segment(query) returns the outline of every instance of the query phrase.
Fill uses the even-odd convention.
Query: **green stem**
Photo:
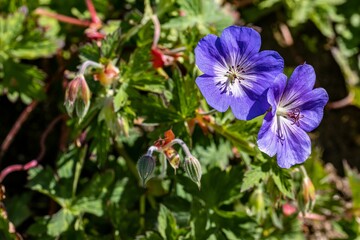
[[[87,145],[84,145],[84,146],[80,151],[79,155],[79,159],[76,163],[75,167],[75,171],[73,185],[72,192],[72,196],[74,199],[76,194],[77,188],[77,187],[79,180],[81,172],[82,169],[84,164],[87,150]]]
[[[140,223],[139,221],[140,225],[140,229],[144,229],[145,227],[145,210],[146,210],[145,206],[146,201],[145,194],[142,194],[140,198]]]
[[[193,155],[191,154],[189,149],[185,143],[185,142],[180,139],[173,139],[173,140],[163,147],[161,148],[165,149],[170,147],[174,145],[175,144],[179,144],[182,148],[183,149],[185,154],[186,154],[186,156],[190,157]]]
[[[242,150],[252,155],[256,155],[255,146],[254,144],[250,144],[246,141],[234,135],[235,134],[231,132],[227,129],[223,127],[216,124],[217,123],[206,122],[207,125],[213,129],[218,133],[231,141],[231,142]]]
[[[139,180],[141,180],[140,179],[136,166],[132,160],[132,159],[128,154],[121,143],[115,140],[113,141],[117,143],[116,144],[115,147],[117,151],[124,159],[127,166],[132,174]]]
[[[302,165],[301,164],[300,169],[304,176],[304,178],[308,177],[307,171],[306,170],[304,166]]]
[[[94,67],[95,68],[103,68],[103,65],[93,61],[89,60],[88,60],[83,63],[82,64],[78,73],[78,75],[82,76],[83,75],[85,74],[86,69],[90,66]]]
[[[199,113],[196,114],[203,115],[210,115],[217,112],[217,110],[215,109],[213,109],[207,112],[203,112]]]

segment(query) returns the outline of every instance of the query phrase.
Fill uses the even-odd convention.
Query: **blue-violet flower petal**
[[[324,106],[328,101],[328,94],[324,89],[320,88],[313,89],[315,82],[315,73],[313,67],[307,64],[303,64],[296,68],[288,81],[284,74],[279,74],[276,78],[272,86],[267,93],[267,99],[270,106],[269,112],[265,115],[262,127],[260,129],[257,142],[260,150],[271,156],[277,155],[277,162],[280,167],[285,168],[289,168],[293,165],[303,163],[309,156],[311,152],[311,142],[309,136],[305,133],[315,129],[320,123],[322,119]]]
[[[196,82],[201,92],[210,106],[221,112],[226,111],[230,106],[235,117],[242,120],[248,120],[265,113],[268,108],[265,91],[271,86],[276,76],[283,71],[284,66],[284,62],[282,58],[277,52],[268,50],[259,52],[261,41],[260,34],[253,29],[246,27],[230,26],[223,31],[220,37],[213,35],[208,35],[200,40],[195,50],[195,58],[197,66],[204,74],[197,78]]]

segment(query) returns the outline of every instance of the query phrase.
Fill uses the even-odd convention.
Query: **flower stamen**
[[[232,65],[233,66],[230,66],[228,70],[225,74],[224,76],[228,78],[228,82],[232,84],[234,84],[237,79],[240,83],[240,81],[245,80],[244,76],[243,76],[245,73],[244,67],[237,65],[236,67]]]
[[[287,112],[287,117],[293,122],[290,124],[294,125],[294,124],[299,127],[300,125],[300,119],[304,117],[305,116],[299,113],[301,113],[299,108],[295,108],[295,109],[290,110],[292,111]]]

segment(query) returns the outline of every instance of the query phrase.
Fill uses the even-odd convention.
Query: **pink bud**
[[[64,104],[69,115],[72,116],[74,109],[75,108],[77,116],[81,119],[85,116],[89,108],[90,104],[90,94],[91,96],[90,90],[85,79],[83,75],[82,75],[75,77],[69,84],[67,90],[66,88],[65,97],[65,102]]]
[[[297,208],[296,207],[289,203],[285,203],[282,207],[283,214],[286,216],[288,216],[292,215],[297,212]]]

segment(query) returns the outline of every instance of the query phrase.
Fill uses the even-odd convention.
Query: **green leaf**
[[[15,39],[20,35],[23,30],[24,25],[23,23],[25,19],[25,14],[20,12],[16,12],[16,13],[7,16],[7,18],[0,16],[0,52],[5,52],[10,49],[10,44],[16,41]]]
[[[115,54],[115,51],[119,43],[120,36],[120,32],[118,31],[114,31],[113,33],[109,34],[106,35],[105,39],[102,40],[101,49],[101,56],[105,58],[110,59],[114,58]]]
[[[3,69],[4,73],[3,82],[1,83],[2,87],[6,88],[9,93],[13,93],[17,92],[26,96],[31,99],[35,99],[40,100],[45,96],[43,86],[43,79],[45,78],[45,74],[35,66],[27,65],[15,62],[10,59],[6,60],[8,61],[3,62]]]
[[[292,199],[294,199],[294,197],[293,186],[291,177],[288,171],[288,170],[278,167],[277,164],[272,161],[273,162],[271,170],[271,176],[274,181],[275,184],[280,191],[282,193],[286,196]]]
[[[16,240],[18,239],[16,235],[17,234],[11,233],[9,231],[9,225],[10,223],[7,218],[6,220],[1,213],[0,215],[0,239],[12,240]]]
[[[226,138],[242,151],[243,151],[252,155],[255,155],[255,151],[253,146],[252,145],[249,141],[245,140],[244,137],[241,132],[237,132],[239,131],[233,129],[231,124],[225,125],[217,125],[219,124],[209,122],[208,125],[212,128],[218,133],[225,137]]]
[[[47,18],[48,21],[44,22],[45,17],[41,17],[35,25],[30,15],[26,16],[24,12],[19,11],[11,15],[7,16],[7,18],[0,17],[0,54],[2,52],[11,57],[17,59],[36,59],[42,57],[48,57],[56,52],[58,48],[57,42],[59,39],[57,35],[59,28],[57,21]],[[47,28],[52,30],[50,31],[46,31]]]
[[[195,117],[195,111],[199,105],[198,101],[194,100],[197,99],[197,90],[193,80],[189,75],[182,76],[180,69],[176,68],[173,74],[174,86],[173,95],[174,97],[170,103],[175,108],[174,111],[176,111],[181,118],[179,119],[184,120],[189,119]]]
[[[103,173],[95,175],[91,180],[86,186],[84,190],[78,195],[71,205],[71,211],[76,215],[84,213],[84,212],[93,214],[97,216],[102,216],[104,212],[104,197],[108,192],[108,188],[110,184],[114,181],[114,173],[111,169]]]
[[[79,56],[82,62],[89,60],[96,62],[98,62],[101,56],[100,50],[95,41],[91,43],[88,43],[84,45],[80,48],[80,52]]]
[[[205,147],[198,145],[197,145],[193,151],[194,151],[194,155],[196,155],[203,165],[207,165],[209,168],[218,167],[219,167],[224,170],[229,163],[229,159],[233,157],[232,147],[229,141],[226,141],[220,138],[220,142],[216,145],[213,141],[209,146]]]
[[[55,201],[60,205],[64,207],[68,200],[71,195],[71,187],[62,187],[56,182],[53,171],[48,167],[44,168],[40,167],[35,167],[37,168],[32,168],[28,171],[29,175],[29,181],[26,186],[34,190],[46,195],[51,198]],[[66,190],[65,192],[62,190]]]
[[[239,211],[226,211],[218,209],[215,209],[214,213],[210,218],[214,225],[221,231],[221,235],[225,234],[225,235],[229,237],[228,239],[261,239],[261,233],[262,229],[258,226],[254,220],[248,216],[245,212]],[[232,237],[237,236],[234,238]]]
[[[245,171],[244,177],[242,181],[241,190],[243,192],[255,186],[258,186],[259,182],[262,180],[266,179],[268,176],[269,175],[267,171],[265,171],[260,167],[256,167],[254,166],[253,168],[246,172]]]
[[[160,204],[160,208],[158,217],[157,222],[158,220],[158,230],[163,239],[174,240],[178,239],[177,238],[177,233],[178,229],[177,226],[176,221],[172,213],[164,205]]]
[[[91,137],[95,140],[91,143],[90,148],[94,155],[96,155],[97,163],[100,166],[104,166],[108,159],[108,152],[110,151],[111,143],[110,141],[111,137],[109,129],[107,123],[103,121],[102,121],[92,125],[91,133],[90,131],[89,136],[90,137]]]
[[[210,222],[210,215],[208,209],[204,208],[200,202],[199,203],[198,199],[194,199],[192,202],[192,213],[190,225],[191,227],[191,234],[194,239],[208,239],[210,235],[214,233],[214,229],[213,228],[209,228]]]
[[[73,221],[75,217],[71,213],[69,210],[65,209],[60,209],[56,214],[52,215],[50,220],[47,226],[47,234],[51,236],[58,236],[67,230]]]
[[[29,207],[31,203],[31,197],[32,195],[28,192],[22,193],[24,194],[14,196],[9,199],[5,199],[5,205],[7,210],[8,216],[8,217],[12,223],[16,226],[18,226],[31,216],[31,212],[29,208]]]
[[[233,19],[231,18],[230,14],[226,13],[224,9],[222,9],[218,2],[213,0],[176,0],[180,6],[180,8],[185,14],[184,16],[180,16],[172,19],[167,23],[163,25],[163,28],[168,29],[172,28],[181,31],[185,30],[189,28],[197,27],[203,35],[211,32],[211,30],[215,30],[220,31],[233,23]]]
[[[128,86],[127,83],[125,83],[121,85],[116,94],[114,98],[114,112],[118,112],[127,102],[128,96],[126,92],[127,86]]]
[[[110,198],[110,202],[114,203],[118,203],[121,199],[123,197],[123,193],[125,189],[125,187],[128,183],[129,179],[126,177],[120,180],[116,181],[113,191],[111,194]]]
[[[10,55],[15,58],[28,59],[36,59],[42,57],[48,57],[50,56],[56,51],[57,47],[53,42],[49,41],[33,42],[24,40],[24,43],[19,43],[19,46],[18,46],[10,51],[9,52]]]
[[[353,206],[354,209],[360,209],[360,187],[359,189],[360,183],[360,174],[355,170],[351,169],[349,165],[344,161],[344,166],[345,174],[349,182],[350,189],[352,194]]]
[[[137,239],[142,240],[163,240],[163,238],[159,236],[159,234],[155,232],[149,231],[147,231],[145,235],[146,236],[137,236],[136,240]]]
[[[222,171],[221,169],[217,168],[210,169],[207,173],[202,176],[201,185],[201,190],[198,190],[196,185],[186,179],[182,179],[182,183],[184,186],[185,191],[203,200],[203,201],[209,208],[219,206],[226,203],[230,202],[234,199],[238,198],[241,194],[240,191],[241,181],[243,173],[243,169],[238,166],[236,167],[232,167],[227,171]]]
[[[151,56],[150,52],[151,46],[147,45],[136,49],[131,55],[128,61],[128,65],[122,64],[120,71],[122,75],[121,79],[124,82],[128,82],[131,87],[142,91],[146,91],[156,93],[162,93],[165,89],[165,84],[166,80],[156,72],[152,65],[151,60]]]

